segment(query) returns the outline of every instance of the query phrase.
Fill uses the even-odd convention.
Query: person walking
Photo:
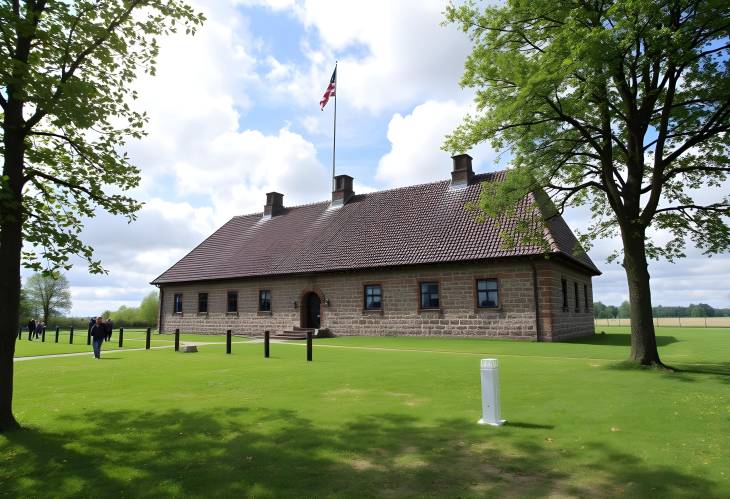
[[[94,356],[97,360],[101,358],[101,347],[103,342],[106,335],[106,328],[103,322],[102,317],[98,317],[95,323],[90,330],[90,334],[92,337],[92,341]]]
[[[34,337],[37,338],[41,337],[43,329],[44,324],[43,322],[39,320],[36,324],[34,332]]]
[[[36,325],[36,322],[34,318],[33,318],[28,322],[27,326],[28,330],[30,336],[31,335],[34,333]]]
[[[105,341],[110,341],[111,339],[112,334],[113,330],[113,322],[110,317],[104,322],[106,331]]]

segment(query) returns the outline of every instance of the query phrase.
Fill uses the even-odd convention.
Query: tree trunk
[[[20,427],[12,413],[13,384],[13,361],[19,324],[20,287],[20,262],[22,246],[22,227],[23,219],[22,204],[24,141],[24,135],[22,131],[22,107],[16,102],[8,102],[3,124],[4,132],[4,157],[3,174],[7,179],[7,184],[2,189],[0,215],[0,432],[14,429]]]
[[[646,256],[645,239],[645,229],[630,228],[632,229],[622,231],[624,247],[624,261],[623,265],[626,273],[629,291],[629,295],[631,326],[631,347],[630,360],[645,365],[652,365],[663,366],[660,360],[657,347],[653,319],[650,285],[650,278]]]

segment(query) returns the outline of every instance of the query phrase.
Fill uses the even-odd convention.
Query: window
[[[365,285],[364,290],[364,310],[381,310],[382,306],[382,289],[381,285]]]
[[[584,291],[584,299],[585,311],[588,311],[589,309],[589,305],[588,294],[587,285],[585,284],[583,285]]]
[[[477,303],[478,308],[497,308],[499,303],[498,298],[498,286],[497,279],[479,279],[476,281]]]
[[[565,279],[561,279],[562,291],[562,306],[564,310],[568,310],[568,306],[567,285],[567,280]]]
[[[238,312],[238,291],[228,291],[227,296],[227,313],[234,313]]]
[[[271,290],[259,290],[259,311],[267,312],[271,312]]]
[[[175,294],[174,297],[173,308],[173,312],[179,314],[183,313],[183,300],[182,302],[183,295],[181,294]]]
[[[420,285],[420,309],[439,309],[439,286],[438,282],[422,282]]]
[[[198,296],[198,312],[201,313],[207,313],[208,311],[208,293],[199,293]]]
[[[575,311],[579,311],[579,290],[578,283],[574,281],[574,293]]]

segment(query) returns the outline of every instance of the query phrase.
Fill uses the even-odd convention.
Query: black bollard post
[[[174,350],[179,352],[180,329],[178,328],[176,328],[174,333],[175,337]]]
[[[150,349],[151,335],[151,328],[147,328],[146,333],[146,349],[148,350]]]
[[[33,331],[29,331],[28,340],[28,341],[32,341],[32,336],[34,332]]]
[[[42,342],[45,342],[46,329],[45,325],[42,330]]]
[[[269,358],[270,356],[270,331],[266,330],[264,333],[265,358]]]
[[[311,331],[307,331],[307,361],[312,361],[312,331],[310,330]]]
[[[227,354],[231,354],[231,337],[232,333],[230,329],[228,329],[226,335],[226,352]]]
[[[69,344],[73,344],[73,339],[74,327],[72,326],[70,327]]]
[[[118,343],[118,347],[121,348],[123,347],[123,339],[124,329],[123,327],[119,329],[119,336]]]
[[[58,343],[59,339],[59,336],[60,328],[57,326],[55,330],[55,343]]]
[[[91,330],[92,329],[88,328],[87,335],[87,345],[90,345],[91,343]]]
[[[23,329],[24,328],[20,327],[17,339],[19,340],[22,339],[22,333]]]

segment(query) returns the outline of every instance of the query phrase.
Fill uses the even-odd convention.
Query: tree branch
[[[118,16],[110,22],[108,26],[103,29],[104,34],[94,39],[91,44],[77,55],[66,72],[65,68],[61,74],[59,83],[49,102],[49,106],[43,107],[39,106],[33,115],[27,120],[25,128],[26,132],[28,131],[44,117],[50,112],[53,104],[57,102],[63,91],[64,85],[74,75],[76,71],[86,60],[91,53],[105,43],[111,35],[125,20],[129,18],[133,10],[140,4],[142,0],[131,0],[128,7]]]

